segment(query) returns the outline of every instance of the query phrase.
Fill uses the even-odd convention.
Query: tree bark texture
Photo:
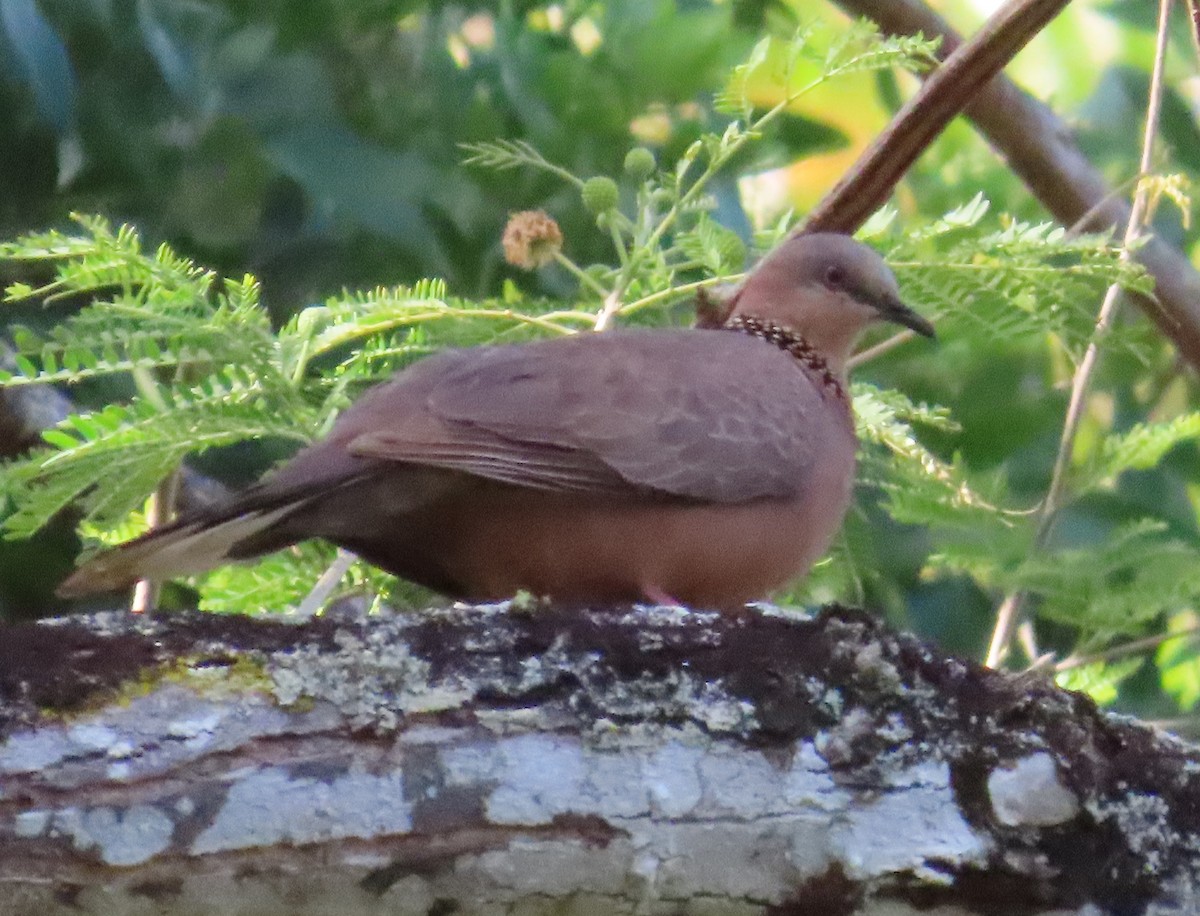
[[[857,612],[831,608],[812,620],[759,609],[734,617],[655,607],[578,611],[498,607],[447,609],[409,616],[332,616],[301,623],[192,613],[147,620],[113,613],[14,626],[0,632],[0,914],[109,913],[543,913],[854,914],[1195,913],[1200,852],[1200,752],[1037,679],[992,671],[942,654]]]

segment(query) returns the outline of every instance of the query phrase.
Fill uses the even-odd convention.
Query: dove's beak
[[[925,318],[907,306],[897,298],[888,296],[875,304],[883,319],[906,327],[925,337],[932,339],[936,338],[935,330],[932,324]]]

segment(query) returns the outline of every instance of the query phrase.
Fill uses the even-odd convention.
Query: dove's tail
[[[227,507],[180,519],[112,549],[106,550],[89,559],[57,587],[56,595],[68,598],[129,587],[141,579],[160,581],[203,572],[228,562],[249,559],[287,546],[295,541],[278,523],[308,501],[302,497],[261,507],[236,498]],[[245,547],[253,539],[252,549]]]

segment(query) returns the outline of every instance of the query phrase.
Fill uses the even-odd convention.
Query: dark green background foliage
[[[861,142],[913,86],[900,67],[919,64],[921,48],[889,46],[869,62],[837,47],[877,48],[821,3],[618,0],[591,3],[247,2],[207,0],[0,0],[0,238],[56,228],[81,239],[65,261],[39,255],[64,239],[37,235],[1,249],[10,339],[23,356],[9,385],[64,381],[80,408],[106,411],[62,426],[50,439],[69,456],[52,470],[44,452],[6,467],[9,535],[31,533],[54,506],[77,494],[91,535],[115,536],[122,516],[176,459],[217,444],[194,464],[240,485],[319,430],[360,388],[433,347],[585,328],[600,299],[561,262],[529,274],[505,264],[499,238],[510,212],[543,207],[562,225],[565,254],[606,290],[621,286],[627,302],[741,267],[744,252],[767,248],[789,225],[744,209],[737,179]],[[1071,495],[1046,549],[1033,549],[1030,510],[1043,498],[1062,429],[1067,387],[1108,282],[1147,288],[1102,238],[1067,239],[965,123],[956,122],[909,174],[892,208],[863,231],[892,261],[908,300],[939,323],[940,345],[908,344],[865,365],[855,377],[864,448],[858,499],[832,557],[789,601],[854,600],[965,653],[981,655],[998,601],[1015,587],[1031,593],[1043,652],[1087,653],[1136,637],[1193,626],[1200,589],[1200,468],[1195,385],[1164,341],[1130,309],[1107,341],[1070,472]],[[1153,31],[1134,2],[1071,10],[1023,62],[1115,187],[1134,179]],[[1191,645],[1180,639],[1149,660],[1081,668],[1069,682],[1145,711],[1174,711],[1200,700],[1200,674]],[[60,611],[48,590],[72,560],[72,516],[35,536],[0,543],[0,616]],[[230,610],[288,600],[329,557],[308,549],[244,571],[222,571],[199,584],[207,607]],[[1174,36],[1158,168],[1185,192],[1199,165],[1200,137],[1181,87],[1195,56],[1182,19]],[[598,221],[581,203],[577,181],[598,174],[618,181],[622,213]],[[1182,199],[1159,206],[1155,229],[1188,251],[1197,241]],[[826,157],[789,173],[796,200],[811,200],[830,182]],[[630,320],[686,322],[683,293],[635,305]],[[790,59],[801,82],[829,79],[800,105],[773,111]],[[643,181],[622,172],[628,150],[648,145],[662,170]],[[372,591],[390,584],[360,568],[350,586]],[[796,40],[796,28],[820,15],[834,23]],[[1080,35],[1106,28],[1104,59]],[[763,121],[753,142],[726,128]],[[956,2],[946,12],[970,29],[970,10]],[[635,262],[631,268],[614,253],[614,232]],[[107,217],[72,225],[71,211]],[[648,233],[682,199],[657,238]],[[345,293],[401,283],[408,289]],[[147,404],[147,379],[163,401]],[[572,177],[538,165],[537,154]]]
[[[578,239],[583,214],[563,205],[562,189],[540,174],[495,174],[461,169],[456,143],[506,137],[527,139],[551,160],[582,174],[617,172],[629,144],[629,121],[654,105],[699,102],[692,123],[677,118],[665,154],[671,159],[712,119],[705,100],[755,37],[755,16],[739,27],[729,6],[630,1],[596,6],[603,45],[583,56],[566,33],[527,28],[527,17],[538,5],[393,2],[196,2],[192,0],[99,0],[52,2],[5,0],[6,53],[0,55],[0,116],[9,127],[1,155],[0,231],[5,235],[61,221],[69,209],[131,221],[150,237],[170,239],[196,258],[228,274],[250,269],[264,282],[268,304],[280,313],[342,286],[367,286],[438,274],[464,294],[492,291],[503,269],[496,243],[508,211],[541,204],[562,212],[565,230]],[[494,44],[460,67],[446,48],[475,10],[494,10]]]

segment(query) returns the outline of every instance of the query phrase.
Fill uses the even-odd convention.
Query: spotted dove
[[[932,325],[901,303],[893,275],[875,251],[843,235],[811,234],[792,238],[763,260],[733,295],[728,317],[718,329],[621,330],[520,344],[448,350],[421,361],[367,392],[340,417],[329,434],[259,483],[221,506],[185,517],[88,561],[60,586],[63,597],[128,586],[140,577],[161,580],[264,554],[315,536],[340,545],[383,569],[451,596],[476,600],[504,598],[521,589],[565,602],[675,600],[697,607],[733,608],[802,575],[827,548],[849,506],[857,442],[846,387],[846,362],[858,334],[874,321],[890,320],[932,337]]]

